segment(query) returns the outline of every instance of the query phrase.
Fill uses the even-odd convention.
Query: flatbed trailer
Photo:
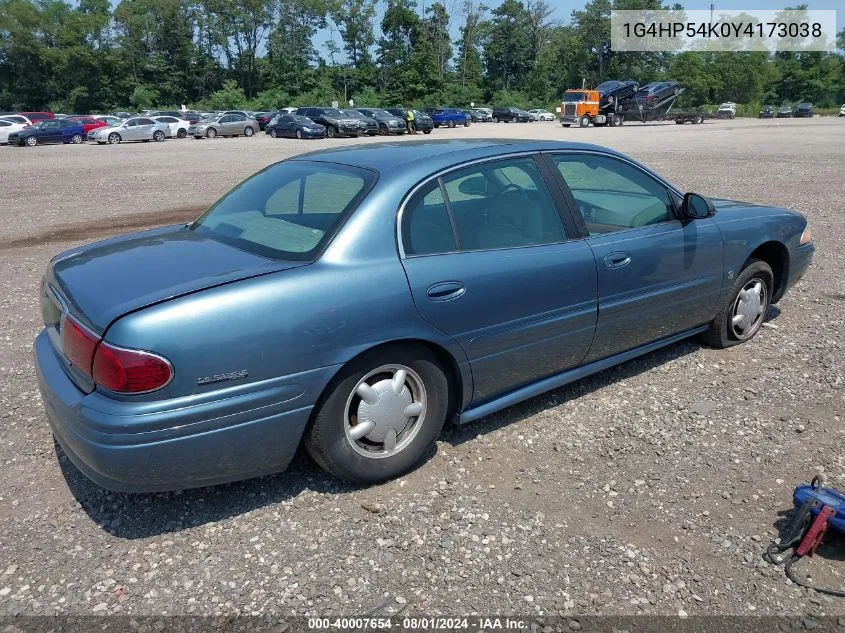
[[[619,112],[625,121],[634,120],[644,123],[663,120],[670,115],[670,111],[675,102],[682,93],[685,92],[685,88],[679,87],[675,93],[653,104],[649,104],[645,108],[643,103],[634,98],[622,102],[618,107],[620,108]]]
[[[681,125],[688,122],[692,124],[701,124],[705,119],[712,118],[710,114],[701,110],[689,110],[687,111],[678,111],[674,113],[674,119],[675,123]]]

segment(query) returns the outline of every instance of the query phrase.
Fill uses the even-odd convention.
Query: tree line
[[[689,106],[730,101],[753,105],[803,100],[830,107],[845,102],[845,65],[840,53],[617,52],[610,47],[610,9],[665,9],[660,0],[591,0],[583,9],[574,11],[568,24],[560,24],[546,0],[505,0],[493,8],[477,0],[440,0],[420,6],[415,0],[123,0],[113,8],[108,0],[0,0],[0,110],[50,110],[60,112],[100,112],[126,108],[187,105],[207,109],[249,107],[259,110],[353,99],[362,106],[483,104],[552,107],[567,87],[593,86],[607,78],[632,79],[642,82],[674,78],[688,89],[682,98]],[[328,42],[317,44],[317,35],[328,32]],[[839,34],[839,48],[845,48],[845,30]]]

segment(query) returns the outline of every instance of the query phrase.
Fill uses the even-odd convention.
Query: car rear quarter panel
[[[106,332],[105,339],[114,345],[149,350],[164,355],[175,368],[166,396],[178,397],[275,379],[330,366],[334,371],[364,351],[390,341],[413,339],[429,342],[446,350],[455,361],[464,391],[471,393],[472,384],[465,356],[456,343],[423,320],[415,308],[395,243],[395,214],[403,187],[380,193],[378,186],[345,224],[320,259],[309,265],[224,285],[160,303],[119,318]],[[199,385],[200,378],[246,370],[247,377]],[[302,385],[309,392],[324,386]],[[145,398],[162,398],[161,391]],[[312,404],[320,394],[310,394]]]

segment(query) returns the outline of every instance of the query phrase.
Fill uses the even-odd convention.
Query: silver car
[[[133,117],[116,125],[94,129],[88,133],[88,141],[95,141],[100,144],[116,144],[126,141],[138,141],[147,142],[151,140],[160,142],[165,140],[169,133],[168,123],[162,123],[146,117]]]
[[[249,118],[241,113],[228,113],[199,121],[188,128],[188,134],[198,139],[203,138],[213,138],[219,136],[242,136],[250,137],[260,130],[259,121]]]

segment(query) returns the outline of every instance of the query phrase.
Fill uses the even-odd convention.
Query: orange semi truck
[[[564,94],[560,110],[560,122],[565,127],[576,125],[587,128],[591,123],[596,126],[610,125],[615,127],[623,124],[623,116],[611,110],[603,112],[601,107],[601,95],[597,90],[577,89],[568,89]]]

